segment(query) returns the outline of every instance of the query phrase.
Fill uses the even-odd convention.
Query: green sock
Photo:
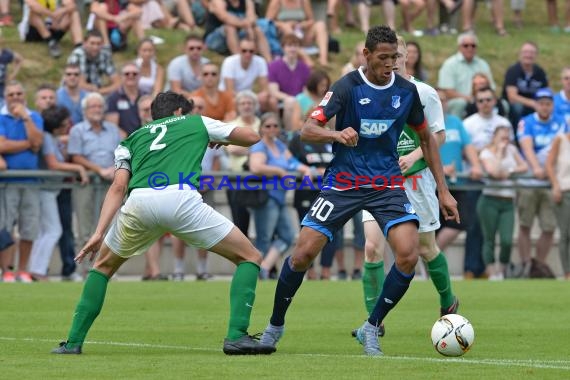
[[[250,262],[243,262],[238,265],[233,277],[230,290],[230,315],[227,340],[236,340],[247,334],[247,330],[249,326],[250,317],[255,298],[255,292],[260,269],[257,264]]]
[[[66,348],[73,348],[82,345],[84,341],[88,331],[101,310],[105,297],[108,281],[108,277],[104,274],[94,269],[89,271],[79,302],[76,307],[68,337]]]
[[[440,252],[433,260],[427,263],[428,271],[434,285],[440,295],[440,303],[442,308],[446,308],[452,305],[454,298],[452,290],[447,261],[443,252]]]
[[[364,262],[364,269],[362,278],[364,295],[365,306],[369,315],[374,308],[383,286],[385,274],[384,273],[384,261],[374,263],[368,262]]]

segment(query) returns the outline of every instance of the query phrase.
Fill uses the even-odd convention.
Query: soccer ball
[[[438,319],[433,326],[431,332],[431,337],[433,345],[437,352],[445,356],[457,357],[466,353],[473,344],[475,336],[474,330],[470,322],[462,316],[457,314],[448,314]]]

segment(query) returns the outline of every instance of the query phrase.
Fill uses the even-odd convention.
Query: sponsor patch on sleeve
[[[326,93],[324,97],[319,104],[319,106],[324,107],[327,105],[331,98],[334,92],[330,91]]]
[[[318,106],[311,112],[310,117],[311,118],[316,120],[320,122],[321,123],[325,123],[328,121],[324,113],[324,109],[320,106]]]

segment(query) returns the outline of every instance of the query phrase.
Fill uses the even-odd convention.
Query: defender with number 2
[[[92,261],[100,250],[99,256],[88,276],[79,302],[76,308],[67,341],[51,352],[58,354],[81,354],[84,340],[89,329],[102,308],[108,281],[124,262],[131,257],[145,253],[152,243],[167,232],[181,239],[187,244],[206,249],[230,260],[237,266],[230,288],[230,317],[228,331],[223,347],[223,352],[229,355],[269,354],[275,351],[275,347],[260,344],[247,333],[254,300],[261,255],[244,234],[227,219],[205,203],[197,189],[201,172],[201,162],[209,143],[249,146],[259,141],[259,136],[250,128],[241,128],[202,116],[188,115],[194,106],[182,95],[173,92],[159,93],[151,105],[151,111],[154,121],[131,134],[115,151],[115,176],[104,202],[96,231],[76,257],[78,263],[88,257]],[[187,171],[198,174],[189,180],[193,186],[180,187],[178,173]],[[171,184],[158,189],[152,184],[153,176],[158,173]],[[124,195],[128,193],[128,197],[123,206]]]

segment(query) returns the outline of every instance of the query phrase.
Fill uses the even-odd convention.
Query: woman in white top
[[[556,205],[555,210],[560,231],[559,246],[559,252],[563,271],[566,279],[570,281],[570,133],[566,133],[557,136],[553,141],[546,163],[546,172],[551,182],[553,199]]]
[[[150,38],[145,38],[140,41],[137,48],[137,57],[135,62],[138,67],[140,72],[139,85],[139,90],[143,93],[152,95],[153,97],[164,89],[164,68],[156,62],[156,47]]]
[[[515,182],[510,178],[513,174],[527,172],[528,166],[514,145],[510,143],[511,126],[501,126],[495,129],[491,143],[480,152],[480,159],[484,168],[490,179],[486,181],[487,185],[483,190],[477,204],[477,212],[481,227],[484,240],[483,247],[483,258],[486,265],[486,270],[490,280],[503,280],[504,272],[510,261],[515,220],[514,203],[516,192],[512,187]],[[498,231],[500,240],[499,268],[495,262],[495,238]]]

